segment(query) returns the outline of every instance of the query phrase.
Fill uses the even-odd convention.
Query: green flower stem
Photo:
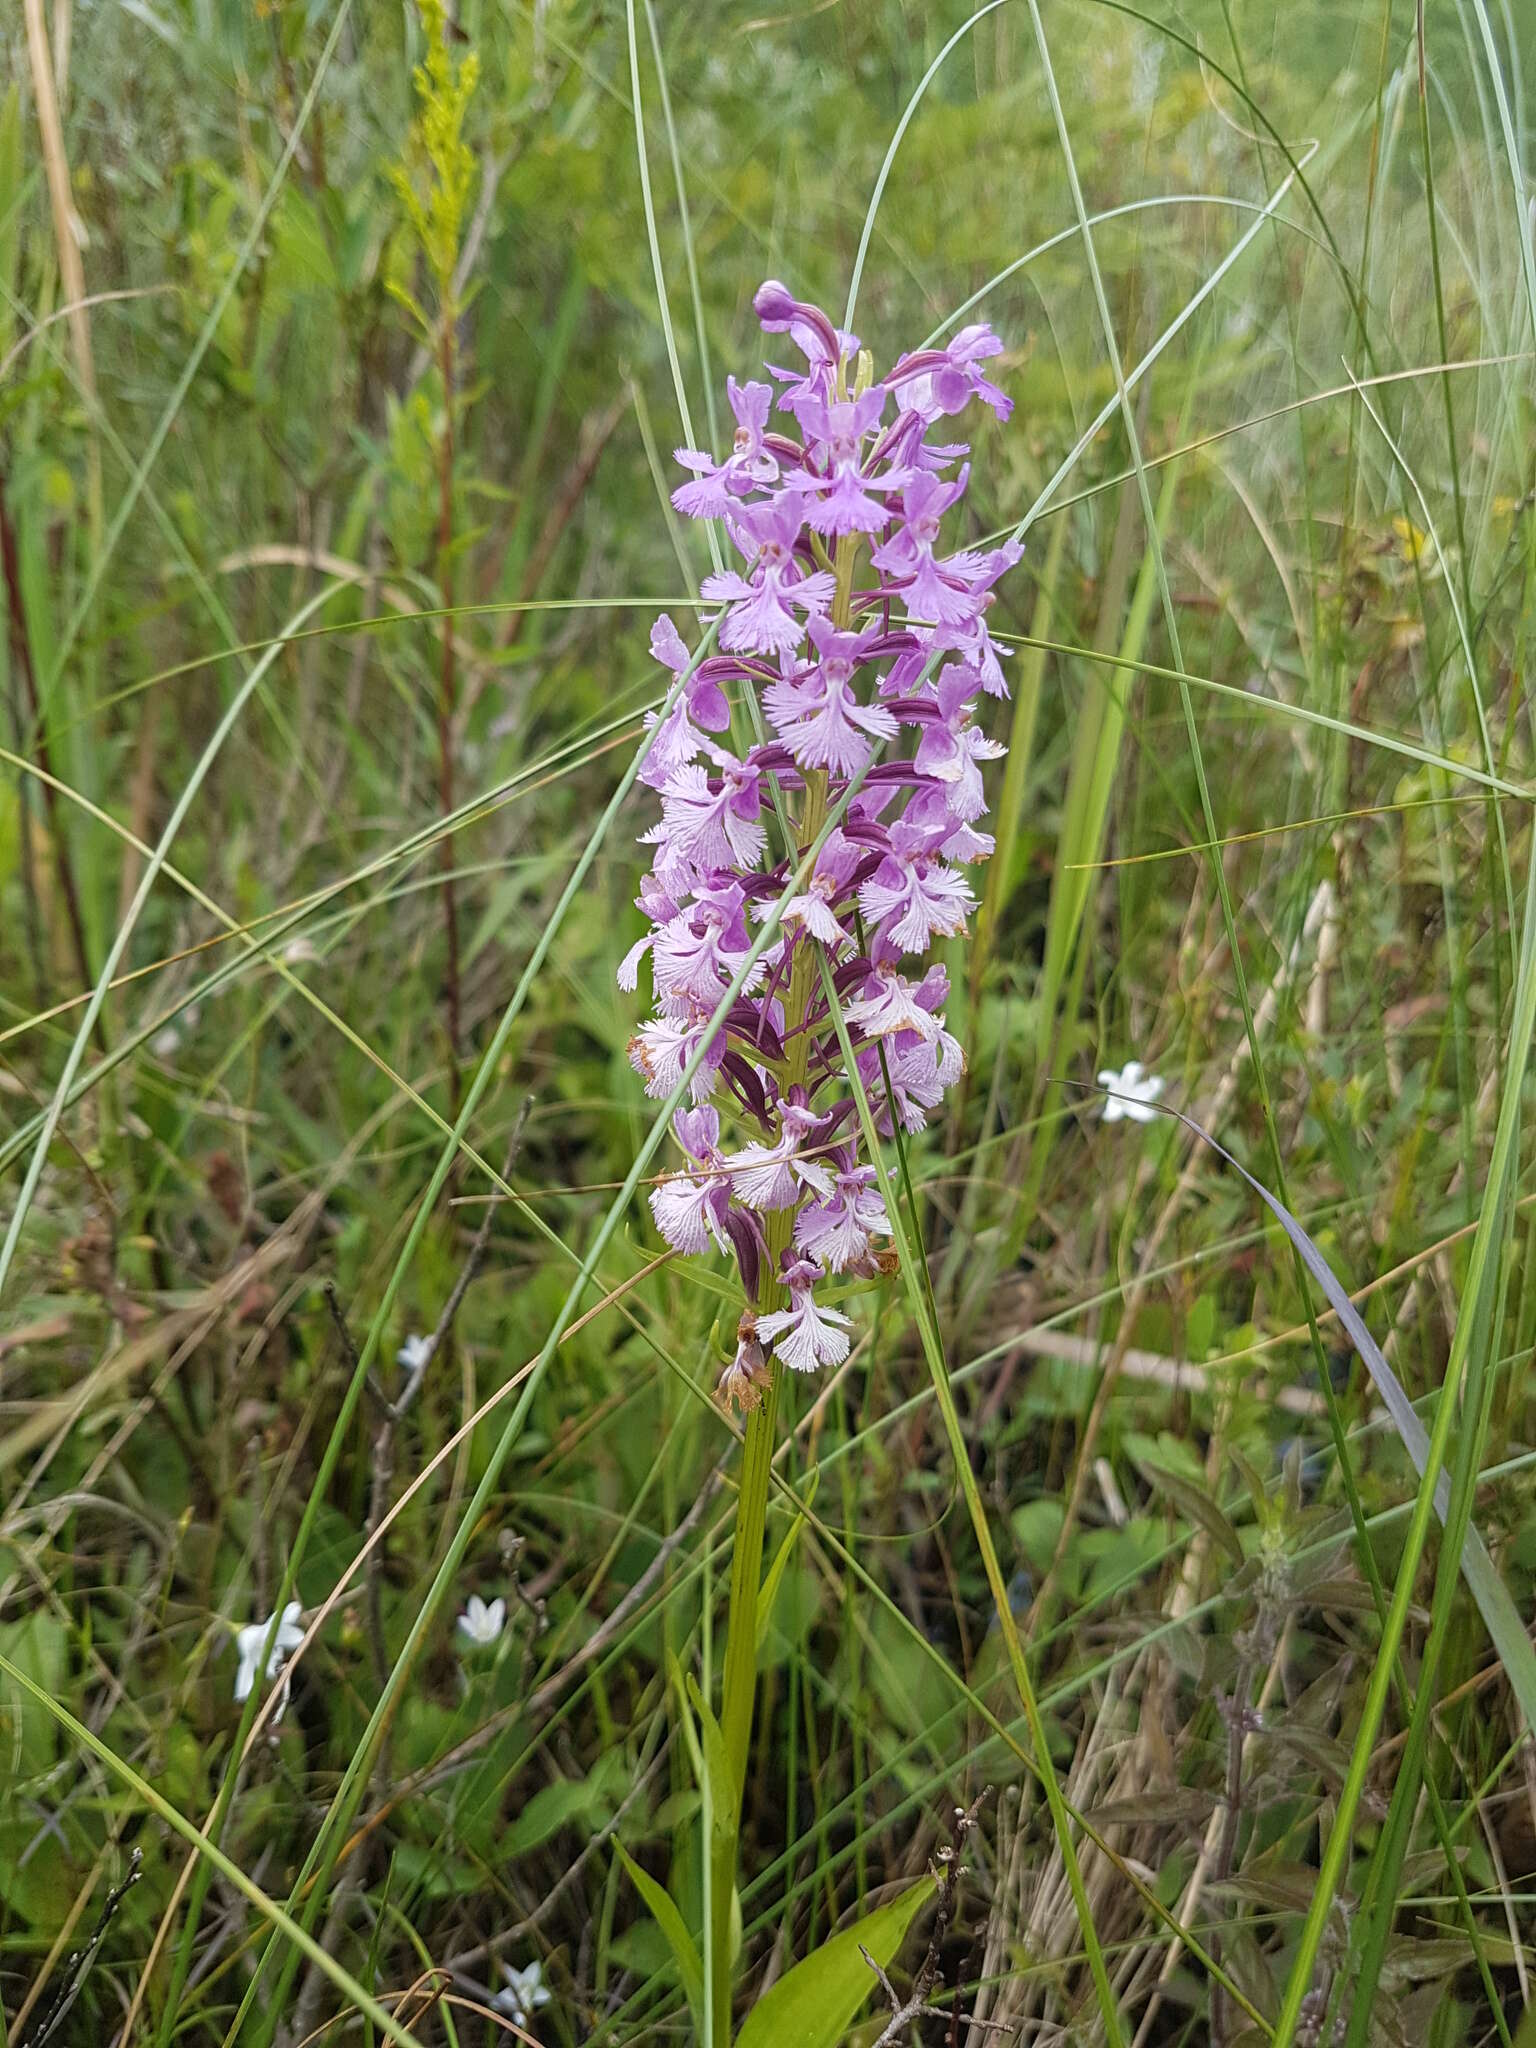
[[[758,1601],[777,1408],[783,1368],[775,1359],[766,1394],[747,1419],[732,1557],[720,1726],[729,1773],[728,1810],[710,1815],[709,1967],[710,2048],[730,2048],[732,1972],[731,1940],[741,1811],[746,1777],[755,1689]],[[765,1312],[780,1305],[783,1290],[778,1277],[781,1255],[792,1241],[795,1208],[772,1212],[766,1232],[767,1252],[758,1292],[758,1310]],[[808,773],[797,833],[800,848],[813,847],[827,819],[827,781],[823,772]],[[858,544],[856,535],[839,540],[832,619],[840,630],[849,626],[853,574]],[[786,1019],[802,1018],[818,967],[811,947],[801,945],[786,988]],[[809,1052],[809,1034],[801,1030],[791,1038],[784,1067],[784,1088],[804,1084]]]
[[[729,2048],[731,2033],[732,1977],[731,1937],[741,1808],[744,1793],[755,1690],[757,1608],[776,1417],[782,1368],[775,1362],[762,1404],[747,1418],[729,1586],[728,1628],[720,1724],[730,1773],[728,1811],[711,1816],[711,1927],[709,1996],[712,2048]],[[766,1304],[777,1291],[766,1270],[759,1300]]]

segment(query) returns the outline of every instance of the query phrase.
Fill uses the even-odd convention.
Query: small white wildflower
[[[487,1605],[478,1595],[470,1595],[465,1610],[457,1618],[457,1629],[474,1645],[483,1647],[494,1643],[501,1634],[506,1618],[506,1601],[499,1597]]]
[[[193,1002],[181,1010],[177,1018],[166,1023],[149,1041],[150,1051],[157,1058],[168,1060],[180,1049],[186,1035],[194,1031],[200,1022],[201,1006]]]
[[[1162,1078],[1147,1072],[1140,1061],[1131,1060],[1119,1071],[1102,1069],[1097,1076],[1099,1084],[1112,1092],[1102,1105],[1102,1120],[1107,1124],[1125,1118],[1141,1123],[1151,1122],[1156,1113],[1152,1106],[1165,1087]]]
[[[396,1354],[397,1363],[408,1374],[414,1374],[425,1367],[433,1355],[434,1343],[432,1338],[413,1333],[408,1335]]]
[[[234,1697],[237,1702],[247,1698],[257,1679],[263,1645],[272,1626],[273,1616],[248,1625],[237,1632],[236,1643],[239,1661],[234,1687]],[[269,1680],[277,1676],[290,1652],[298,1647],[304,1637],[300,1619],[302,1608],[300,1601],[292,1601],[284,1608],[267,1662],[266,1675]]]
[[[293,939],[283,949],[282,958],[286,964],[304,964],[316,962],[320,958],[313,939],[301,936]]]
[[[491,2000],[492,2009],[520,2026],[527,2025],[536,2011],[551,2002],[551,1993],[544,1981],[542,1963],[536,1959],[526,1969],[518,1970],[503,1963],[501,1967],[508,1986]]]

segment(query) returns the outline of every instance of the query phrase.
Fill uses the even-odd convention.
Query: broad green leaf
[[[38,1929],[57,1929],[68,1916],[78,1880],[72,1881],[65,1857],[36,1853],[37,1815],[22,1808],[14,1818],[0,1819],[0,1904],[11,1919]],[[31,1844],[34,1853],[26,1854]]]
[[[883,1968],[890,1963],[914,1916],[933,1890],[933,1879],[924,1878],[850,1927],[837,1934],[780,1978],[754,2007],[737,2035],[737,2048],[836,2048],[878,1983],[861,1947]]]
[[[439,1901],[454,1898],[470,1898],[476,1895],[483,1883],[483,1866],[468,1858],[447,1854],[440,1844],[405,1842],[397,1846],[395,1865],[401,1878],[420,1897]]]

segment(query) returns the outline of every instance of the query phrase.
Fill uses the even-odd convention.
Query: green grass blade
[[[425,2048],[419,2037],[411,2033],[251,1879],[243,1867],[219,1848],[108,1745],[25,1672],[0,1653],[0,1671],[55,1719],[79,1745],[106,1766],[138,1800],[195,1849],[199,1856],[270,1923],[276,1935],[313,1963],[354,2007],[400,2048]]]

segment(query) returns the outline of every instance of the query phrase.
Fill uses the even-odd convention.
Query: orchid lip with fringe
[[[879,381],[857,338],[771,279],[753,299],[764,332],[788,337],[804,367],[767,366],[770,380],[727,381],[736,433],[724,460],[684,447],[676,458],[691,475],[672,495],[684,516],[718,520],[740,561],[705,578],[703,598],[719,606],[717,651],[699,664],[667,718],[652,717],[640,779],[660,796],[661,819],[640,836],[653,855],[636,900],[650,927],[619,966],[619,986],[632,991],[648,957],[657,1011],[629,1042],[629,1060],[652,1098],[671,1093],[787,871],[772,831],[775,796],[817,789],[835,803],[855,774],[865,777],[693,1076],[690,1101],[673,1119],[685,1166],[662,1177],[649,1198],[658,1232],[678,1253],[734,1255],[748,1301],[718,1397],[748,1412],[760,1403],[770,1350],[789,1368],[810,1372],[849,1356],[851,1319],[816,1295],[830,1275],[879,1276],[891,1270],[889,1217],[875,1167],[861,1159],[852,1085],[818,975],[810,977],[801,1015],[785,1015],[801,947],[826,949],[861,1083],[882,1131],[919,1132],[966,1065],[945,1020],[946,971],[922,962],[937,941],[963,934],[976,897],[963,869],[990,856],[982,766],[1006,752],[973,721],[980,698],[1007,695],[1003,654],[985,625],[998,579],[1019,559],[1017,544],[944,550],[940,532],[970,484],[969,446],[930,435],[976,400],[1006,422],[1012,403],[982,369],[1003,347],[986,325],[967,326],[944,348],[908,353]],[[762,1217],[789,1210],[793,1220],[774,1280],[788,1306],[754,1310],[769,1251]],[[651,653],[671,679],[685,673],[690,653],[672,618],[662,614],[651,631]],[[755,701],[770,739],[734,752],[728,688]]]

